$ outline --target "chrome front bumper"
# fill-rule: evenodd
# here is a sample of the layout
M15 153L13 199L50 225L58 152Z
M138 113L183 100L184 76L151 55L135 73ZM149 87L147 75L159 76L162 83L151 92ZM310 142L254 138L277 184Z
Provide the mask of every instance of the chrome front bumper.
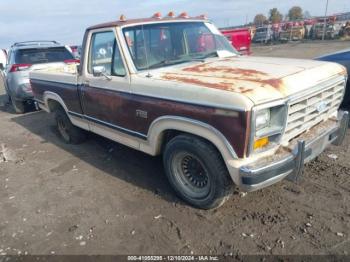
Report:
M241 183L240 187L242 191L250 192L266 187L284 179L285 178L292 181L297 182L300 178L303 172L304 167L304 163L312 160L322 153L327 146L331 144L337 145L341 145L345 137L348 128L349 120L349 112L343 112L338 125L330 130L328 130L310 140L299 140L294 150L281 158L273 161L267 162L262 161L260 164L253 164L241 167L240 172Z

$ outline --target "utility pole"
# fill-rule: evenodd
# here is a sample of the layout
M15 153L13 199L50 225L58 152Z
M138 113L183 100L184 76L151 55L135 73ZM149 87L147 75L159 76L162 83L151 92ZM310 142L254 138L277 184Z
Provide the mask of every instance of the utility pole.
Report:
M323 31L322 40L326 39L325 38L326 26L327 22L327 18L328 6L329 0L326 0L326 6L325 13L324 22Z

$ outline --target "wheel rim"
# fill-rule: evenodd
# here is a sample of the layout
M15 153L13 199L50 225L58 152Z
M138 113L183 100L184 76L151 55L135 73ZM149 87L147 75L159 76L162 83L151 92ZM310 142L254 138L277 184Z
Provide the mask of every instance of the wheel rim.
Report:
M67 127L64 121L60 118L58 120L57 118L58 129L61 135L65 141L69 141L69 139L70 139L67 131Z
M210 185L211 185L207 169L200 159L194 155L188 152L181 152L176 154L173 158L172 163L172 169L176 182L181 185L184 192L188 197L198 199L206 197L210 191Z

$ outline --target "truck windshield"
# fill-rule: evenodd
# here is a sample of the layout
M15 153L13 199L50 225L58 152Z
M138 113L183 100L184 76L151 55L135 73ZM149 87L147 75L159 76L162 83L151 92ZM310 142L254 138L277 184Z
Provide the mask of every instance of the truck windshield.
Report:
M192 61L198 59L204 59L211 57L218 56L218 52L222 51L229 56L236 56L237 52L228 41L215 27L208 23L200 22L175 22L171 23L162 23L143 25L128 27L123 29L124 36L132 58L137 69L140 70L155 68Z
M36 64L43 63L62 62L66 60L74 59L73 55L64 47L51 47L49 48L39 48L25 49L21 49L16 52L15 58L15 62L18 64Z

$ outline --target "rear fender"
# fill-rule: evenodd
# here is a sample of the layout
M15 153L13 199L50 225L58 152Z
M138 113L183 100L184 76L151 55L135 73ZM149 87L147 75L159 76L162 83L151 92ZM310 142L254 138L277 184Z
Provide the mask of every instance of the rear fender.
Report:
M50 107L50 101L54 101L60 104L60 105L64 110L72 123L74 125L86 130L90 130L88 122L83 119L80 117L75 116L69 113L69 111L65 103L61 97L56 93L48 91L45 91L43 95L43 103L40 103L40 107L44 110L50 113L53 112L54 108Z

